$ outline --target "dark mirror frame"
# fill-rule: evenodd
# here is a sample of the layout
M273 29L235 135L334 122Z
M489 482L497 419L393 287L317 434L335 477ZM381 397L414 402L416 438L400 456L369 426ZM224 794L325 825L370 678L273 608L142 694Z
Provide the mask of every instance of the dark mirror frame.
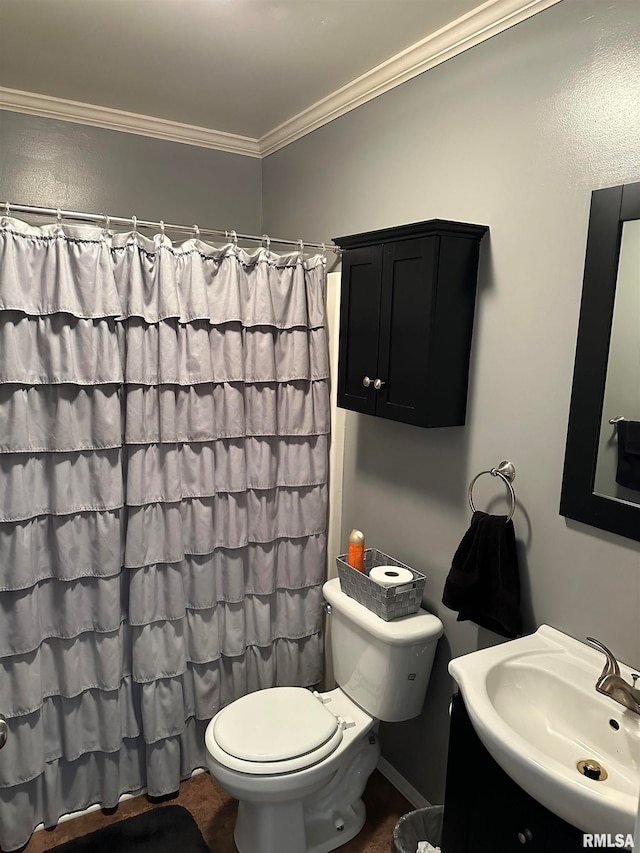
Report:
M594 486L618 268L623 222L640 218L640 182L593 191L592 195L579 322L560 507L560 515L640 541L640 491L637 505L593 493Z

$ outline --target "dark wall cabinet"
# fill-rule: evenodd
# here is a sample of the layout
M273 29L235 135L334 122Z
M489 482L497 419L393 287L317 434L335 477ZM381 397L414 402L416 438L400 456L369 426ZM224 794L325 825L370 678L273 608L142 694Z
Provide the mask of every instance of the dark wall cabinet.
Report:
M481 743L470 721L461 695L457 694L453 700L447 771L442 849L448 853L576 853L583 850L583 833L546 809L519 787L496 763Z
M339 407L425 427L457 426L465 423L469 365L476 292L479 244L488 227L440 220L432 220L414 224L333 239L343 249L337 402Z

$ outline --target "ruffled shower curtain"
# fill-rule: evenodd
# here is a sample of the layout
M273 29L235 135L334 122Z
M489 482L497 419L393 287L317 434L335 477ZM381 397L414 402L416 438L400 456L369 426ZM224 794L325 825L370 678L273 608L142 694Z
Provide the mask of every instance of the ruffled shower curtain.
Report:
M249 691L276 685L314 685L321 677L321 585L324 577L329 416L329 380L324 301L325 259L212 246L192 239L175 246L164 235L112 234L93 227L52 225L38 228L5 216L0 222L0 711L8 720L8 740L0 755L0 846L9 851L22 845L39 822L52 826L60 815L97 803L112 808L122 793L146 787L151 795L171 793L194 768L204 766L204 731L211 716L223 705Z

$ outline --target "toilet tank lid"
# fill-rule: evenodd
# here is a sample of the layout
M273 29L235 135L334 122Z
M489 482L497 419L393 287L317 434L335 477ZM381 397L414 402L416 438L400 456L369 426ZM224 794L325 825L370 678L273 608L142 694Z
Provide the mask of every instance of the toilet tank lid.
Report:
M373 636L389 645L409 646L437 640L443 634L443 625L439 618L423 609L416 613L387 622L347 595L341 590L339 578L335 578L323 584L323 594L326 601L334 608Z

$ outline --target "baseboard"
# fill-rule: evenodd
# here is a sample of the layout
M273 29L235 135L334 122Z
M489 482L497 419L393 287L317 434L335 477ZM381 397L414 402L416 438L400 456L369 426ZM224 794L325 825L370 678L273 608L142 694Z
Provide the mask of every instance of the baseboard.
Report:
M428 800L401 775L385 758L380 757L378 763L377 768L384 777L416 808L423 808L431 805Z

